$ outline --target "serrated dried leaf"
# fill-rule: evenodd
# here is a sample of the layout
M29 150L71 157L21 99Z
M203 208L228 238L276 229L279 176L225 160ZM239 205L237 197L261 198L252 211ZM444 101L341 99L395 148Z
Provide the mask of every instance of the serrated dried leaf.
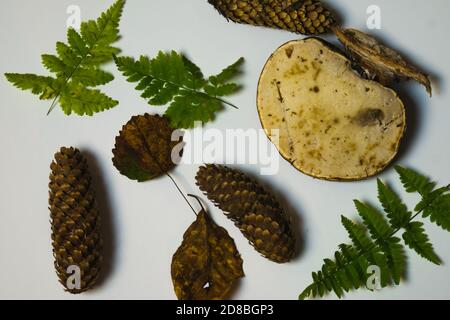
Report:
M115 148L113 150L113 163L120 173L131 179L141 182L149 180L159 176L169 171L176 165L172 156L172 151L179 147L179 154L181 157L182 147L182 138L172 142L172 133L175 131L169 125L169 119L156 115L144 114L146 115L133 116L123 127L120 133L116 138Z
M333 30L341 43L346 47L348 53L363 71L366 77L378 81L384 85L389 85L395 80L401 80L412 79L422 84L426 89L430 96L432 95L431 83L428 75L420 71L414 66L410 64L398 53L392 49L382 44L373 37L358 30L352 29L343 29L336 27Z
M226 298L232 288L239 278L243 277L244 274L242 266L243 262L233 240L225 229L219 226L202 210L198 215L196 221L188 228L183 237L183 242L174 255L172 260L171 273L175 292L179 300L217 300Z

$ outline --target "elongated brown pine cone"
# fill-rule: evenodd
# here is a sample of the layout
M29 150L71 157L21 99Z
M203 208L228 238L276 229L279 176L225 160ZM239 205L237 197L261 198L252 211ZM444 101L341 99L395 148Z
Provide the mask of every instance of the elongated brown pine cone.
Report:
M51 219L53 253L55 260L54 265L61 284L71 293L77 294L92 288L98 280L102 264L102 241L100 225L100 216L91 182L91 178L86 160L78 149L62 147L55 155L55 159L51 164L51 170L49 188L49 200ZM79 287L74 287L77 283L74 278L76 267L80 272Z
M259 253L270 260L279 263L289 262L295 254L295 239L289 219L275 198L258 183L241 172L219 165L206 165L199 168L196 178L197 184L207 197L230 218Z
M335 25L335 20L332 13L321 4L320 0L208 0L224 17L237 23L240 23L281 29L306 35L319 35L330 31L331 26Z

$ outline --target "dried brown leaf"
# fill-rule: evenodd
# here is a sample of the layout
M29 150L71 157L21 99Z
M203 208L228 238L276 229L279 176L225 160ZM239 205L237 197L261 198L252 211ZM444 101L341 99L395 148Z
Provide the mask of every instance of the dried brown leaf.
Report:
M149 180L161 175L169 171L176 165L172 158L172 150L176 152L178 147L178 155L181 155L182 150L181 139L172 142L172 136L174 129L169 126L169 119L156 115L144 114L146 115L133 116L123 127L120 133L116 138L115 148L113 150L113 164L121 173L129 178L140 182Z
M179 300L214 300L225 299L239 278L244 276L243 268L242 266L243 262L233 240L225 229L217 225L203 209L198 215L196 221L188 228L183 237L183 242L174 255L172 260L171 273L175 292Z

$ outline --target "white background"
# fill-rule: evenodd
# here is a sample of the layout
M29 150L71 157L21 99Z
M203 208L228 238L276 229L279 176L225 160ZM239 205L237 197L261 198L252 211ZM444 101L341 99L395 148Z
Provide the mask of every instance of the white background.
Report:
M39 101L36 96L13 88L2 76L0 82L0 298L115 299L175 299L170 274L171 257L180 244L185 230L195 217L167 178L140 184L129 180L117 172L111 161L114 138L124 123L133 115L164 110L148 105L122 76L110 65L117 78L103 90L121 102L115 109L91 117L65 116L58 107L50 116L46 116L49 101ZM245 90L229 99L241 109L225 109L208 128L261 128L254 101L258 76L267 58L282 43L302 36L287 32L227 23L205 0L134 0L127 2L121 25L122 40L119 45L127 55L154 55L159 50L175 49L186 53L209 75L217 72L243 55L247 60L243 80ZM279 174L261 179L283 196L285 204L297 219L295 227L303 233L304 248L293 263L278 265L260 257L241 234L223 214L209 203L210 211L217 223L225 227L235 240L244 260L245 277L233 295L237 299L294 299L311 282L310 273L321 266L321 259L332 255L340 243L349 241L339 220L341 214L355 218L352 199L376 201L376 179L349 183L337 183L315 180L300 173L280 158ZM375 3L382 8L382 29L374 33L402 52L435 77L435 96L430 100L422 87L413 83L401 84L400 92L407 108L408 130L396 163L419 169L442 184L449 183L450 98L448 88L450 73L448 37L450 2L446 0L379 0ZM49 215L47 206L49 165L59 146L77 146L88 153L104 215L108 265L105 280L94 290L76 297L64 292L55 275L51 250ZM40 63L40 53L53 53L56 41L65 40L66 8L73 3L80 6L83 20L95 18L114 1L62 0L2 0L0 4L0 72L23 72L46 73ZM426 223L426 228L438 253L444 262L444 266L435 266L408 250L408 279L401 286L372 293L364 290L349 294L345 298L382 299L450 299L450 265L449 234L435 226ZM373 1L338 0L329 2L342 17L345 26L366 30L366 9ZM186 192L200 193L193 181L198 165L181 165L173 173ZM400 190L393 168L389 168L380 175ZM257 173L259 166L239 166L249 172ZM412 206L417 199L407 195L408 204Z

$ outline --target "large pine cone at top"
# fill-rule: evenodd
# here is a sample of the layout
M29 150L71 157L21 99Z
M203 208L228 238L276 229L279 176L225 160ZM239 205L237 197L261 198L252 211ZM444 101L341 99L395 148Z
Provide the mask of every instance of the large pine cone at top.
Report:
M55 155L55 160L51 164L51 170L49 188L49 201L51 217L52 240L55 268L61 284L71 293L77 294L85 291L94 286L99 277L102 263L102 242L100 226L100 215L97 206L86 159L85 159L78 149L62 147ZM69 288L67 281L75 272L71 269L67 269L72 266L78 267L80 271L80 288Z
M281 29L306 35L319 35L330 31L330 29L335 23L332 13L322 5L321 1L315 0L208 0L224 17L237 23L242 23L247 24Z
M270 260L279 263L289 262L295 254L295 239L289 219L275 198L258 183L241 172L219 165L206 165L199 168L196 178L197 184L207 197L230 218L259 253Z

